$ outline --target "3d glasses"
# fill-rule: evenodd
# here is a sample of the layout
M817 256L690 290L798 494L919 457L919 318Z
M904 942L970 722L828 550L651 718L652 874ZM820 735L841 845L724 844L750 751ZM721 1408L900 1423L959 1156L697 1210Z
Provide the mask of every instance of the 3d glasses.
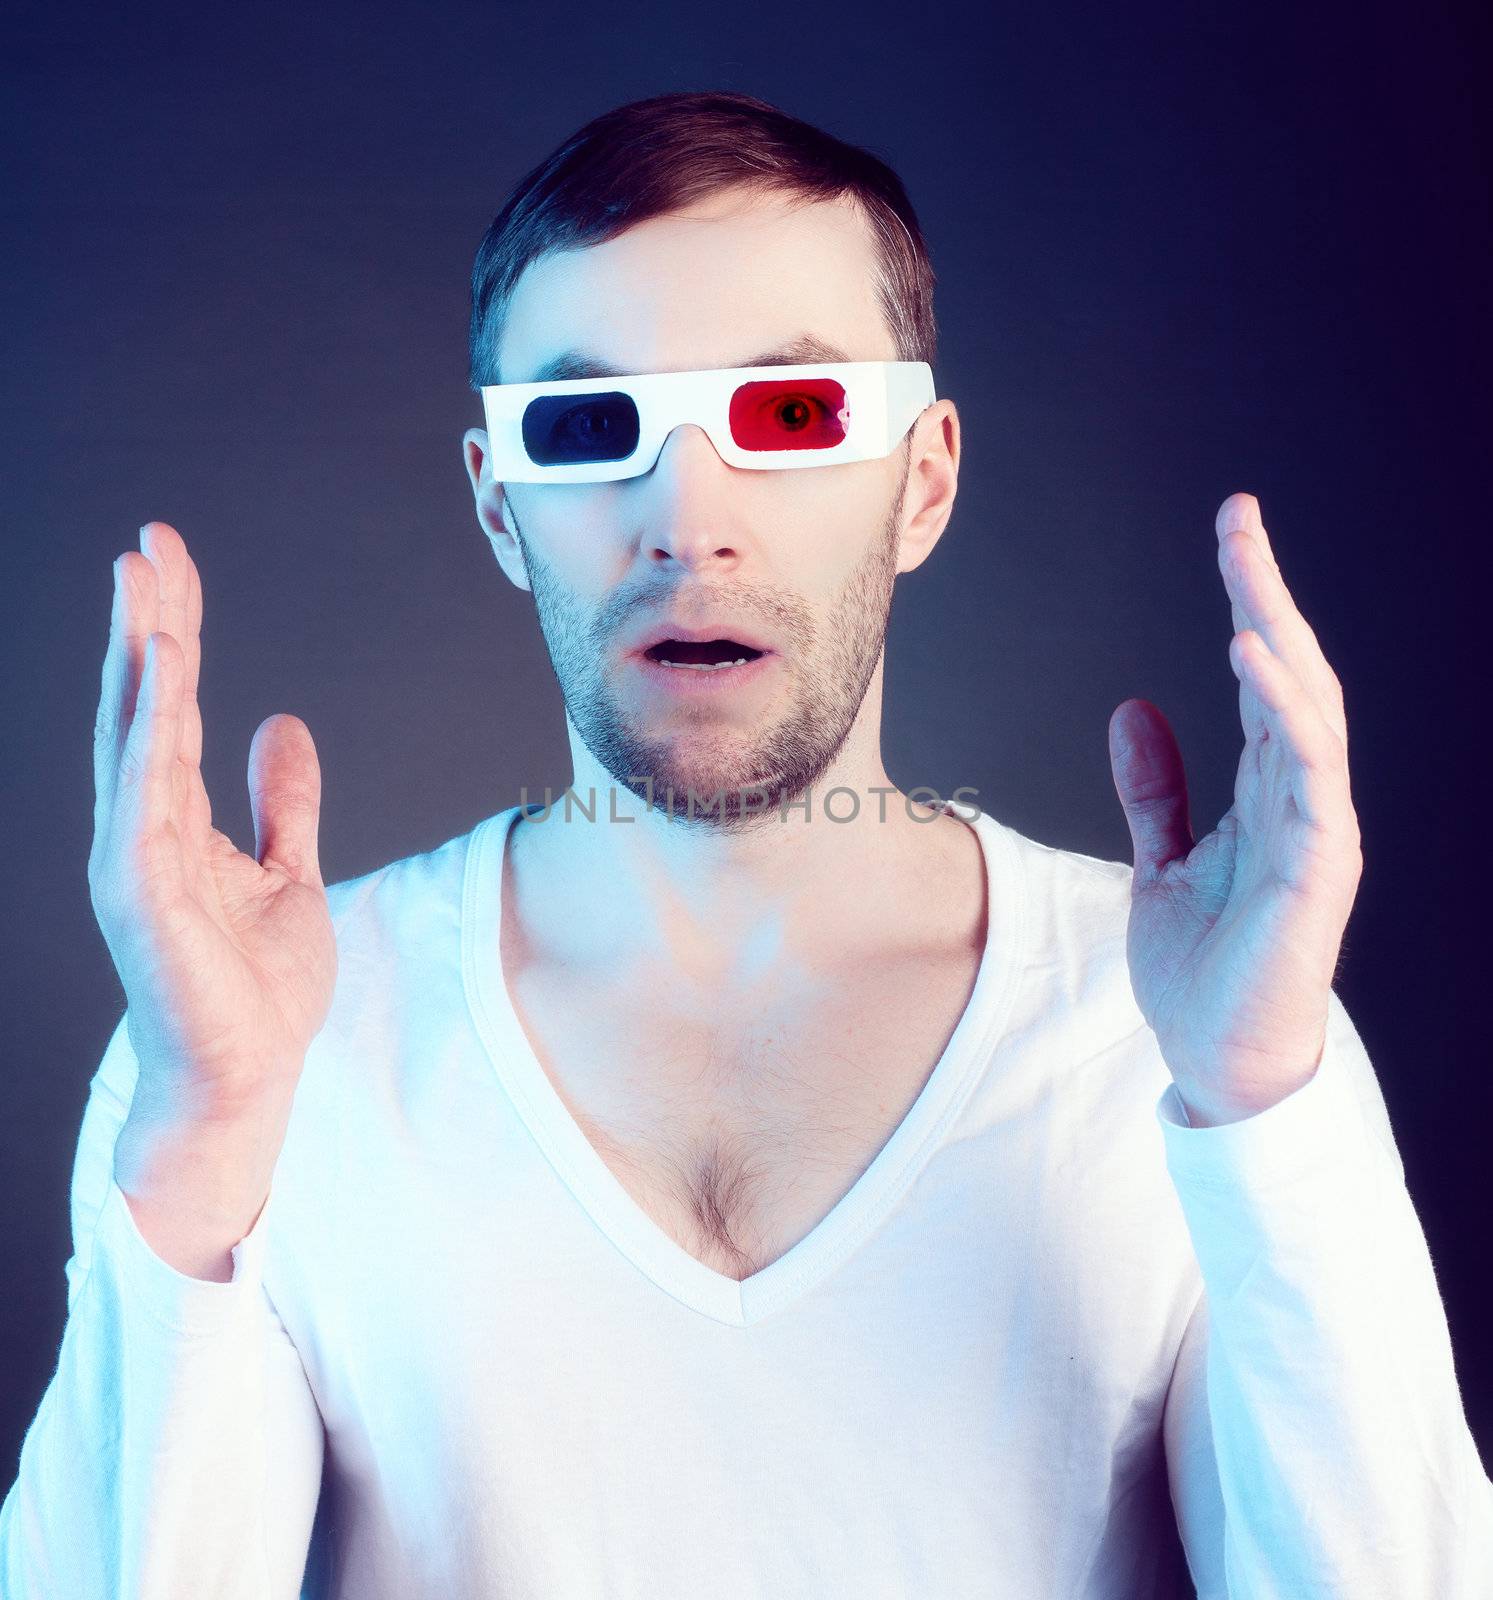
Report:
M630 478L651 470L669 433L682 423L696 423L706 432L723 461L732 467L773 470L835 465L884 457L896 448L921 412L936 399L929 363L872 361L701 370L482 387L493 478L499 482L590 483Z

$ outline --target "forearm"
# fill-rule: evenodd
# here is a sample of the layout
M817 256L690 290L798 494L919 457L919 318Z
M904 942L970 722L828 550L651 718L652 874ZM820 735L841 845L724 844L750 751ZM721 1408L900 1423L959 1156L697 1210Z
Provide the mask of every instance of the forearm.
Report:
M1360 1043L1335 1002L1334 1035L1320 1071L1299 1093L1249 1119L1195 1130L1164 1120L1168 1158L1205 1283L1207 1320L1206 1407L1226 1514L1225 1562L1230 1594L1260 1596L1394 1594L1409 1600L1459 1600L1493 1590L1493 1496L1463 1412L1448 1326L1429 1251L1386 1126L1376 1131L1363 1111L1374 1082Z
M190 1594L229 1600L294 1600L318 1491L323 1442L319 1417L295 1351L262 1294L255 1255L264 1235L246 1240L234 1255L235 1281L210 1282L183 1275L156 1257L134 1227L122 1192L113 1187L101 1209L85 1274L77 1285L53 1376L23 1443L17 1478L0 1509L0 1595L20 1597L109 1595L110 1600L175 1600Z

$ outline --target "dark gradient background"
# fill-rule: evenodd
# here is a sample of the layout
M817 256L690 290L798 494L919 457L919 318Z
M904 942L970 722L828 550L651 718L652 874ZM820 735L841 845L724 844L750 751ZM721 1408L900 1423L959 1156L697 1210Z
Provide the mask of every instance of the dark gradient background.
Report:
M907 183L939 273L937 389L960 406L964 450L958 506L931 561L898 581L887 652L886 767L899 785L974 786L982 808L1045 843L1128 862L1130 843L1107 763L1106 720L1127 695L1151 698L1172 720L1189 766L1194 827L1209 830L1229 803L1242 738L1213 514L1230 491L1257 493L1287 582L1344 683L1366 866L1337 988L1374 1058L1447 1305L1467 1410L1486 1456L1493 1452L1488 1282L1490 1254L1486 835L1477 833L1487 700L1490 319L1486 24L1472 6L974 6L816 8L774 0L743 10L670 2L633 10L513 5L132 8L128 17L11 6L4 39L3 510L3 1118L0 1122L0 1478L7 1487L64 1326L70 1166L87 1085L125 1000L90 907L91 741L115 557L153 517L180 529L204 577L204 768L219 827L253 850L245 774L250 735L271 712L294 711L312 728L324 773L320 860L329 883L429 847L569 773L562 707L527 595L508 585L476 523L459 443L481 408L466 384L468 277L478 238L517 178L581 123L610 105L675 88L742 88L878 152Z

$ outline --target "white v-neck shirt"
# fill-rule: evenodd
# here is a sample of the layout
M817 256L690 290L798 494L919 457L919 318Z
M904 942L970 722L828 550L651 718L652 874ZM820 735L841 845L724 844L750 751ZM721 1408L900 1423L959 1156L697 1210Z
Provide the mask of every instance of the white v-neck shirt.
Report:
M837 1205L781 1258L740 1283L693 1259L634 1201L586 1139L538 1062L509 1000L499 952L503 858L515 806L435 849L328 888L340 958L332 1011L309 1051L269 1199L222 1284L182 1275L150 1250L112 1176L112 1149L138 1070L121 1018L90 1087L73 1177L69 1313L58 1361L0 1515L2 1600L418 1600L694 1600L701 1595L760 1600L1138 1600L1189 1595L1188 1566L1204 1600L1493 1596L1493 1494L1463 1414L1443 1307L1370 1060L1335 994L1322 1063L1311 1082L1266 1112L1217 1128L1191 1128L1130 988L1125 947L1131 868L1045 846L968 807L988 875L988 938L969 1003L913 1107Z

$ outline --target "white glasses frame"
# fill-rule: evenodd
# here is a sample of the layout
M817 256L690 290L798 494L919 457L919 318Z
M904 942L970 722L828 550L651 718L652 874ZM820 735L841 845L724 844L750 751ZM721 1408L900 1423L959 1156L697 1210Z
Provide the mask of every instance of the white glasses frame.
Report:
M480 390L486 417L492 478L499 482L567 484L615 481L642 475L653 468L667 436L680 424L695 423L706 432L724 463L748 470L786 470L830 466L885 457L896 448L921 413L937 399L929 363L869 361L713 369L484 386ZM771 451L742 449L731 436L728 410L733 392L744 383L794 378L836 379L845 390L844 437L832 446ZM535 398L617 392L631 396L638 411L639 437L636 448L625 459L540 466L530 459L522 439L522 421L525 409Z

